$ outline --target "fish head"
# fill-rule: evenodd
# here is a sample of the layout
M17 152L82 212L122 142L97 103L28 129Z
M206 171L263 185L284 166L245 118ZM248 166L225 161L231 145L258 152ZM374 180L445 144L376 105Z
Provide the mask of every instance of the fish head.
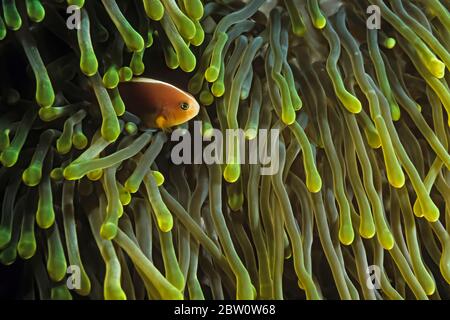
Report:
M170 127L179 125L184 123L190 120L199 114L200 106L196 99L191 95L189 93L183 92L183 94L178 94L172 96L171 101L160 109L162 112L161 116L165 117L165 123L162 127Z

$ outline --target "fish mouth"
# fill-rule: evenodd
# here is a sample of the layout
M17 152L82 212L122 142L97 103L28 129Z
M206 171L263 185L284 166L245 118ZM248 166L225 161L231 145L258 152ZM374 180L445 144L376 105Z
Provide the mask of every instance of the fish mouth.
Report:
M192 117L189 119L191 119L198 115L200 110L200 106L197 102L196 100L194 106L195 111L192 113Z

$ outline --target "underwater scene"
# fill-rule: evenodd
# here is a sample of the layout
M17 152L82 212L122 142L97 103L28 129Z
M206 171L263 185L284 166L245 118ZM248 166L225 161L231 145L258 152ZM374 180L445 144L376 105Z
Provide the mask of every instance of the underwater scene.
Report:
M450 0L0 0L0 299L37 300L450 300Z

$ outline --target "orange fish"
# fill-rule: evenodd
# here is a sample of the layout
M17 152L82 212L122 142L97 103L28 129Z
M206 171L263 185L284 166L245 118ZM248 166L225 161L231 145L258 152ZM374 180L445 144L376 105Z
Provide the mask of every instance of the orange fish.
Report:
M119 91L122 98L128 111L140 117L146 127L151 128L167 129L184 123L195 117L199 113L200 106L194 97L188 93L168 83L148 78L134 78L128 82L124 82L119 85Z

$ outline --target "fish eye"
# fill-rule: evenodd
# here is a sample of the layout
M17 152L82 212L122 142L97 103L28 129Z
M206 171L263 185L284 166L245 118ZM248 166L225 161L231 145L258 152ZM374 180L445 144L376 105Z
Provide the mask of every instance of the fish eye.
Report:
M184 102L180 104L180 108L183 110L188 110L190 107L191 106L187 103Z

